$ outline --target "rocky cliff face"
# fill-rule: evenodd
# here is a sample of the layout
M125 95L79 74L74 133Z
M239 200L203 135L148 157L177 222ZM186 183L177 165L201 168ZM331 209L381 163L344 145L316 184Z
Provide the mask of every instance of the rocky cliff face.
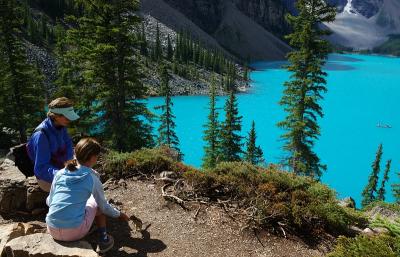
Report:
M217 29L222 17L223 7L221 0L165 0L166 3L177 10L182 13L201 28L208 33L211 34Z
M205 31L211 34L215 32L223 18L223 15L227 5L232 2L239 10L270 32L275 32L280 35L288 30L284 17L286 9L280 1L268 0L165 0L166 3L183 13Z
M290 48L279 38L289 30L284 20L285 7L280 1L268 0L141 0L142 6L141 10L143 14L151 16L175 31L183 30L190 31L190 33L204 43L214 48L223 49L245 61L248 57L252 60L271 60L284 59Z
M381 7L382 7L383 1L384 0L352 0L351 3L351 4L357 12L364 16L364 17L369 18L377 14Z
M282 35L288 32L288 26L286 22L284 17L287 10L284 5L280 1L268 0L233 0L239 10L241 11L267 30L274 33L278 35Z

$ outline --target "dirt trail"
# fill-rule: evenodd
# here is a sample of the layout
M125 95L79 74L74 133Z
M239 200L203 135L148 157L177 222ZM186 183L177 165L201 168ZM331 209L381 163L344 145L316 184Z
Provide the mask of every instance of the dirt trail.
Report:
M123 186L116 187L107 191L107 196L129 213L133 213L143 220L146 231L141 234L135 231L132 223L128 224L110 220L109 231L114 237L116 242L114 248L104 256L110 257L129 256L172 256L176 257L185 256L230 256L299 257L322 256L323 254L317 250L311 249L302 242L276 237L266 233L260 234L257 238L253 232L240 230L240 225L234 221L219 208L202 205L200 209L198 204L193 204L188 211L183 210L180 206L166 201L162 198L160 187L149 182L133 181L125 181Z

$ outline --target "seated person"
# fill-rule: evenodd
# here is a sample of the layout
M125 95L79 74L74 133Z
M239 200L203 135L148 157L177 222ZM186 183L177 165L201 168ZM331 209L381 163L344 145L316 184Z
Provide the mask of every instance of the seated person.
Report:
M54 239L62 241L74 241L79 240L85 236L89 231L94 219L98 228L99 236L99 248L98 252L102 253L107 251L113 247L114 241L112 236L107 234L106 229L106 216L117 218L123 221L128 221L129 217L125 214L114 208L106 201L102 184L99 179L98 173L93 170L92 166L96 164L98 156L101 150L100 144L95 140L91 138L84 138L79 141L75 148L75 154L76 160L69 161L66 167L56 173L51 188L47 201L49 207L49 211L46 217L48 231Z
M35 132L28 141L27 146L28 154L34 165L34 173L37 179L39 185L42 190L49 192L53 178L56 172L64 167L64 163L69 160L73 159L73 146L72 141L66 129L70 122L78 119L79 117L75 112L71 101L68 98L62 97L54 100L48 105L49 109L47 115L48 117L36 128Z

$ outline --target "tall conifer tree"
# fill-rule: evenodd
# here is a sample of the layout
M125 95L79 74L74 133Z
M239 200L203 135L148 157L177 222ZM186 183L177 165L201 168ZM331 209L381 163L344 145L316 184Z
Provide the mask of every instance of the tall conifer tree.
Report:
M385 167L384 175L382 180L380 189L378 191L377 200L381 201L385 201L385 195L386 191L385 189L385 185L389 178L389 174L391 165L391 160L388 160Z
M91 109L97 118L91 121L92 131L101 130L101 135L110 146L120 151L129 151L153 144L150 121L152 116L144 100L146 89L140 81L138 73L137 58L133 46L139 46L136 38L132 31L140 25L140 19L136 14L139 2L135 0L118 0L110 2L97 0L88 1L82 0L76 0L83 8L83 16L78 18L71 18L76 27L67 31L68 42L73 50L73 57L80 66L80 72L85 80L81 88L86 94L87 108Z
M172 111L173 103L171 97L171 90L169 84L169 75L166 66L162 66L160 70L161 87L162 91L161 95L165 97L164 105L158 106L157 109L161 109L162 113L160 117L160 125L158 129L159 136L158 141L159 145L165 145L176 150L179 154L180 158L182 158L182 154L179 148L179 140L175 132L176 125L174 121L175 117Z
M140 50L142 55L147 56L148 52L147 45L147 41L146 37L145 30L144 22L142 21L141 25L140 42Z
M158 60L162 59L162 48L160 36L160 32L159 23L157 23L156 30L156 39L153 52L154 50L153 56L154 60Z
M225 113L225 120L221 127L221 161L241 161L241 155L243 152L241 148L242 146L242 136L240 136L241 128L241 122L242 116L239 116L239 112L236 97L233 91L230 91L230 93L224 107Z
M23 16L24 12L18 1L14 0L0 0L0 107L0 128L6 127L13 129L18 132L20 142L26 142L27 138L27 130L35 127L40 121L40 114L43 113L44 104L43 100L44 96L43 77L39 74L38 70L27 62L26 51L21 38L21 27L23 23Z
M172 61L172 60L174 53L170 37L170 35L168 35L167 42L167 59L171 61Z
M202 163L203 168L214 168L218 161L218 157L220 153L220 143L219 139L220 127L218 119L218 112L216 106L216 80L215 76L212 80L209 93L209 111L208 120L206 124L204 125L205 129L203 138L205 142L204 150L203 165Z
M253 164L258 164L264 161L263 158L263 153L261 147L256 145L256 136L255 123L253 120L252 124L251 129L249 132L247 141L246 145L247 147L244 160L245 159L248 163L249 162Z
M288 21L292 26L294 32L287 36L290 44L294 50L288 55L290 63L286 68L292 73L291 80L286 82L283 96L280 102L287 114L286 119L277 125L287 131L282 137L285 141L283 149L289 153L285 163L294 173L298 174L307 175L319 179L326 166L321 164L318 156L313 151L314 142L320 134L320 130L316 119L323 116L322 108L317 102L323 98L323 94L326 90L326 74L322 69L330 50L329 43L321 37L330 33L318 27L321 23L334 21L336 13L336 8L327 5L325 1L321 0L299 0L296 4L299 14L296 16L290 15L286 16Z
M377 191L377 186L379 177L380 167L381 158L383 153L383 149L382 144L380 144L377 151L375 159L372 165L372 171L369 177L368 183L366 187L364 189L362 193L362 206L364 207L368 205L372 202L376 200L377 196L376 197Z
M392 188L393 194L395 198L397 204L400 204L400 183L396 184L392 184ZM400 180L400 172L398 172L397 175Z

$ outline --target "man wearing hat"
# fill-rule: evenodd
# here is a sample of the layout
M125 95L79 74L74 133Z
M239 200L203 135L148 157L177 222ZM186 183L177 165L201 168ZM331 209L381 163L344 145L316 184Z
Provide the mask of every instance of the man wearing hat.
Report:
M34 165L34 173L37 179L39 185L42 190L49 192L53 178L56 172L64 167L64 163L69 160L73 159L73 146L72 141L67 131L66 127L73 121L77 120L79 117L74 111L72 102L67 97L61 97L52 101L48 106L47 118L36 128L27 145L28 150L28 154Z

